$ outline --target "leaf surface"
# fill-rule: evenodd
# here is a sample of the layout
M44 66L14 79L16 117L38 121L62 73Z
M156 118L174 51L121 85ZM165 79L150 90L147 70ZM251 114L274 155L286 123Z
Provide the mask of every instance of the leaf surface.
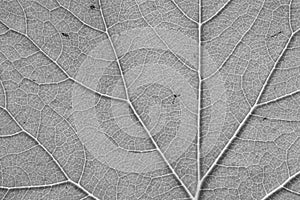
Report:
M0 2L0 200L12 199L129 200L157 200L260 199L299 199L299 150L300 110L299 104L300 2L293 0L226 0L222 1L194 0L127 0L99 0L12 0Z

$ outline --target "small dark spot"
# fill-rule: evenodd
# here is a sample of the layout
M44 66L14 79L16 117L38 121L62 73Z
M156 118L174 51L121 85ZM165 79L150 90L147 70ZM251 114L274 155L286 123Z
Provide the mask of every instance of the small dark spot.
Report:
M93 10L95 9L95 5L90 5L90 9Z
M129 150L128 152L136 154L139 154L143 152L133 150Z
M263 121L267 120L266 116L265 118L264 116Z
M272 38L277 36L283 32L281 31L278 32L270 36Z
M62 36L69 38L69 34L62 32L62 34L61 32Z
M174 97L172 101L172 104L174 104L177 97L180 97L180 94L174 94L173 97Z

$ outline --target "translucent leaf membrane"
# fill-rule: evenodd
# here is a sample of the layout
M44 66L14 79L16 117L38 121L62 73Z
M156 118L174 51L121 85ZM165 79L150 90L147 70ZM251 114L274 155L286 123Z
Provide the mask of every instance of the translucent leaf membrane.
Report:
M0 2L0 199L110 200L202 200L215 199L234 200L299 199L299 133L300 113L299 94L300 2L296 0L226 0L222 1L196 0L131 0L127 1L115 0L86 1L80 0L13 0Z
M294 1L228 1L216 7L221 7L218 12L209 11L213 14L208 14L202 25L201 50L203 55L202 112L201 118L202 126L200 145L200 160L201 172L199 199L297 199L297 190L289 189L292 183L296 181L299 171L297 166L298 158L297 154L299 129L297 75L299 64L295 55L297 54L299 29L295 24L299 20L295 12L299 4ZM201 8L205 10L205 5Z

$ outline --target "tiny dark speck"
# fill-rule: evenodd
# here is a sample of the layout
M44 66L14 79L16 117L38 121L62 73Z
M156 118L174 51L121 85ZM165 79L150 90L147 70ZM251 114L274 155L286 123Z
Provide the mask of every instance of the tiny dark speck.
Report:
M264 117L263 120L264 121L268 118Z
M93 10L95 9L95 5L90 5L90 9Z
M272 38L277 36L283 32L281 31L278 32L270 36Z
M69 34L62 32L61 34L65 37L69 37Z
M129 150L128 152L136 154L140 154L141 152L136 151L132 150Z
M178 97L180 97L180 94L176 95L178 94L175 94L173 95L174 99L172 100L172 104L176 103L175 102L175 99Z

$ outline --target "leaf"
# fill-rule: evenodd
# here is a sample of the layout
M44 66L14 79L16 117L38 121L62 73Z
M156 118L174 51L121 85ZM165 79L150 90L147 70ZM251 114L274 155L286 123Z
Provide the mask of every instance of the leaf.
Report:
M38 0L0 1L0 200L16 199L125 200L153 199L157 200L260 199L300 199L299 139L300 121L299 87L300 23L300 2L293 0L231 0L215 1L159 0L99 1L89 0L49 1Z

